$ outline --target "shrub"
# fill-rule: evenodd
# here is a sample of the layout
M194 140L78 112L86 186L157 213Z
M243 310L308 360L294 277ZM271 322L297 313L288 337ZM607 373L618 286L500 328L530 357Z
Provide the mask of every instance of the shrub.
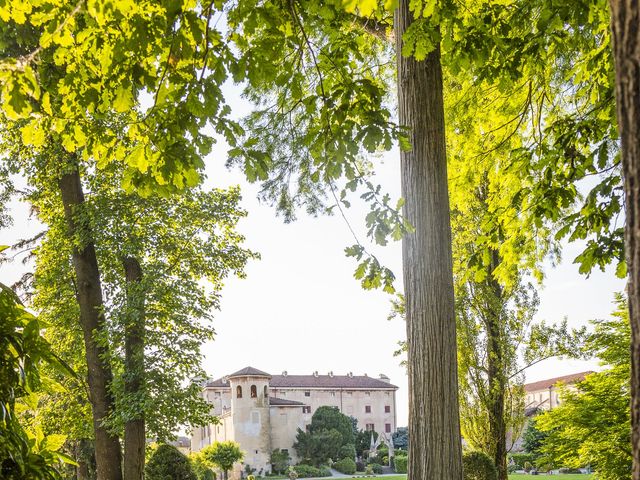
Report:
M291 458L288 452L280 449L276 449L272 451L270 461L272 465L272 469L275 473L282 474L286 472L290 463Z
M145 478L148 480L164 480L168 478L175 480L198 480L187 457L176 448L170 445L165 444L158 447L151 457L145 468Z
M568 468L564 467L559 469L559 473L564 474L578 473L582 473L583 472L579 469L575 468Z
M365 463L362 461L358 460L357 462L356 460L356 471L360 472L365 471Z
M344 474L351 475L356 472L356 464L354 460L349 458L344 458L334 464L334 468L338 471Z
M298 474L294 467L290 465L287 471L287 474L290 480L295 480L298 478Z
M528 462L532 464L535 462L537 456L535 454L527 453L512 453L514 454L509 454L508 459L509 457L509 463L513 463L517 469L525 469L525 463Z
M331 472L330 468L326 467L320 467L320 474L317 476L322 477L328 477L332 476L332 472Z
M528 461L527 460L524 464L524 468L525 472L529 472L533 467L532 463Z
M216 480L216 475L211 468L211 467L200 452L192 452L188 457L191 464L193 470L198 480Z
M365 474L368 475L373 475L374 472L372 467L371 465L367 465L365 469Z
M396 473L407 473L407 469L408 457L404 456L398 456L394 457L394 469Z
M339 453L339 458L350 458L352 459L356 457L356 452L355 445L351 444L347 444L349 445L344 445L340 448Z
M332 475L330 469L326 467L320 467L320 468L309 465L304 464L300 464L293 467L289 467L297 474L297 478L323 477L327 477Z
M383 468L382 465L375 463L369 465L374 473L376 474L380 474L383 472Z
M465 453L463 456L463 476L464 480L497 480L498 477L497 470L491 458L483 452L474 451L474 452Z

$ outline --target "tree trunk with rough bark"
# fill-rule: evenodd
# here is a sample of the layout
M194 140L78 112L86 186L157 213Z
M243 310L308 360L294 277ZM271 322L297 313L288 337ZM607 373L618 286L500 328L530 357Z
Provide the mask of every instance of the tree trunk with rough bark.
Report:
M631 348L632 367L631 372L631 412L633 463L633 480L640 480L640 0L610 0L614 58L616 73L616 93L618 126L621 138L621 151L624 181L626 225L625 230L625 243L628 271L628 297L632 335Z
M144 294L141 289L142 271L140 264L136 258L128 257L123 260L124 269L127 286L127 313L125 323L125 380L124 385L125 395L136 398L136 416L126 421L124 433L124 480L142 480L144 473L145 449L145 423L143 397L144 391L144 361L145 331Z
M113 400L110 390L112 379L112 373L109 361L109 349L106 343L106 331L99 269L92 234L87 223L80 219L85 200L79 173L76 167L71 171L63 174L59 181L59 186L69 233L74 245L72 257L76 279L77 291L76 295L80 312L80 322L83 332L88 373L89 396L92 407L93 423L95 438L95 453L97 469L98 480L122 480L120 443L118 436L109 432L103 424L113 406Z
M399 124L409 128L411 151L401 151L401 169L402 195L405 201L404 214L416 230L403 238L403 273L406 303L409 391L409 455L408 476L415 480L462 480L461 444L458 397L456 331L451 250L451 238L445 145L445 135L442 76L439 46L422 61L401 55L402 36L413 20L408 0L400 0L395 20L398 84Z
M488 372L487 376L489 392L489 399L488 412L490 437L492 444L492 456L498 472L498 480L508 480L505 412L505 396L506 382L504 370L503 337L503 306L505 302L503 288L492 275L500 262L499 252L492 250L491 254L492 260L487 282L491 293L488 299L486 321L487 340Z

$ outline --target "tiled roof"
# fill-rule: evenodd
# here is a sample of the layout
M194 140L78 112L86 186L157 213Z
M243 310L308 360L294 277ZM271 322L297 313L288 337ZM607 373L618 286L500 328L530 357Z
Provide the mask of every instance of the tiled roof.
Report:
M523 385L526 392L533 392L543 390L547 390L552 387L559 383L570 384L576 383L581 381L585 379L588 374L593 373L593 371L588 371L557 377L553 378L531 383Z
M279 398L273 397L269 397L269 400L270 406L302 406L305 404L304 403L297 401Z
M272 375L269 383L271 388L331 388L354 389L388 389L397 390L398 387L383 380L366 376L344 375L290 375ZM229 381L225 378L219 378L219 379L207 382L206 387L229 387ZM251 368L249 367L229 376L247 375L247 373L240 373ZM260 370L250 369L254 371L260 372ZM261 375L267 375L263 371Z
M242 369L232 374L228 375L229 378L240 376L258 376L271 377L271 375L265 372L249 366Z

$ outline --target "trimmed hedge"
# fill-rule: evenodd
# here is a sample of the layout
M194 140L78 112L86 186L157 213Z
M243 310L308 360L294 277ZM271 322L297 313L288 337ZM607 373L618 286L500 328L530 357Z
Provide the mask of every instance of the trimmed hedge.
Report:
M529 453L513 453L508 455L508 462L510 464L512 460L517 470L521 470L525 468L525 463L528 462L534 464L537 458L537 455Z
M164 480L168 478L175 480L197 480L197 477L187 457L176 448L170 445L163 444L156 449L147 463L145 469L145 478L148 480Z
M324 467L318 468L310 465L300 464L293 467L294 471L298 474L298 478L324 477L332 476L331 472L328 468Z
M355 474L356 470L356 465L355 461L349 458L345 458L334 463L333 468L342 473L350 475Z
M373 473L377 474L381 474L383 472L383 468L382 465L375 463L371 463L373 464L368 465L372 467Z
M394 457L394 469L396 473L407 473L407 471L408 457L404 456L398 456Z
M489 456L482 452L476 451L463 454L463 476L464 480L498 480L498 473L493 461Z

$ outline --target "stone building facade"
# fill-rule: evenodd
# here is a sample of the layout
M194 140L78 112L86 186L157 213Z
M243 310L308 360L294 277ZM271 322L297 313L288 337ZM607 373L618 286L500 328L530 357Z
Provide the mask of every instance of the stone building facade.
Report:
M248 465L258 473L266 474L271 471L270 454L275 448L288 450L293 462L298 461L293 446L298 428L305 430L315 410L321 406L335 406L344 414L355 418L360 429L374 430L389 440L396 427L396 388L384 374L376 378L367 376L343 375L334 375L331 371L326 375L289 375L286 371L279 375L271 375L250 366L220 379L207 382L204 386L202 395L212 406L212 411L220 420L219 424L197 428L192 432L191 449L197 451L214 442L232 440L238 442L245 453L243 465Z

